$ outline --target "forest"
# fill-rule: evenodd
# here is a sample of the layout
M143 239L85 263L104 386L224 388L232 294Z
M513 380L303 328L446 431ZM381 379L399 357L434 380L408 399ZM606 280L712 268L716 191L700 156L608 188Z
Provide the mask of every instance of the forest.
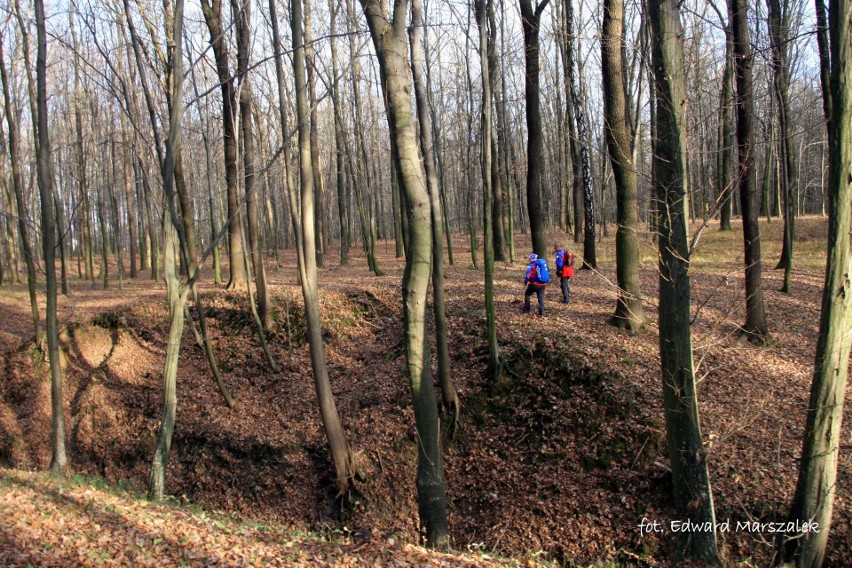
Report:
M0 565L97 565L846 566L852 549L852 435L846 389L852 333L852 7L848 0L537 0L328 0L49 0L7 0L0 13Z

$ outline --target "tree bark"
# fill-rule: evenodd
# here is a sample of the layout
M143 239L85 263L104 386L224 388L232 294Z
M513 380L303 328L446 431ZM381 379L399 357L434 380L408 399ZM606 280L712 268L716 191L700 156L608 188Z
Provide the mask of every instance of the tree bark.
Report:
M541 0L534 9L531 0L519 0L524 38L525 60L525 91L528 144L527 145L527 203L533 252L543 256L547 251L544 214L542 200L542 183L544 168L544 150L540 103L540 44L539 37L541 16L550 0Z
M294 50L293 63L296 93L297 118L299 141L299 162L301 197L301 237L299 261L300 278L305 305L307 327L316 392L335 470L335 482L339 495L343 495L353 487L357 472L354 457L348 445L336 407L331 388L324 351L319 310L319 299L316 270L316 250L314 229L313 186L313 164L311 156L310 131L310 115L308 104L304 35L302 29L302 0L291 0L291 26Z
M490 153L491 186L489 192L492 204L492 212L489 219L492 227L494 260L501 262L506 261L506 254L504 225L505 209L503 193L504 186L505 162L499 159L498 139L494 136L493 119L493 107L489 113L489 138L487 139L491 146ZM493 0L488 0L485 6L488 25L486 30L487 58L487 67L490 82L488 86L489 96L493 103L493 92L497 89L500 76L496 50L496 20L494 12ZM487 249L485 253L487 258Z
M34 341L38 344L40 335L40 318L38 308L36 287L37 281L34 251L30 241L26 220L26 207L20 158L19 129L16 113L7 111L5 115L9 131L9 154L11 169L13 190L18 214L17 218L18 232L24 257L27 273L27 281L31 312L34 328ZM3 55L3 38L0 34L0 76L2 80L5 108L10 109L15 108L11 95L9 79L5 66Z
M448 342L448 327L444 301L443 240L443 232L438 174L435 163L435 147L432 139L433 127L429 110L424 68L423 35L424 24L422 9L422 0L412 0L412 18L409 36L416 108L419 124L419 140L425 171L430 210L430 217L432 232L432 269L433 311L435 319L437 360L438 360L438 381L441 393L441 401L442 411L450 416L451 434L455 432L459 421L460 409L460 401L451 376Z
M660 329L659 338L668 451L671 464L676 509L680 518L715 526L714 508L699 420L691 338L689 256L687 224L687 154L685 108L686 95L683 59L683 30L680 23L678 6L675 0L651 0L648 4L652 36L653 64L656 81L656 137L653 168L659 211L659 319ZM684 534L683 552L686 559L715 565L720 564L714 530Z
M790 122L790 71L788 42L790 37L790 4L786 1L782 4L781 0L767 0L769 20L769 32L772 48L773 90L776 99L780 137L778 141L780 173L779 179L784 208L784 220L783 243L781 257L776 268L784 268L784 279L781 292L790 292L793 257L793 240L795 233L794 188L797 182L796 160L793 155L794 144Z
M314 218L316 241L316 263L319 268L324 268L324 261L326 244L325 215L325 192L321 164L321 153L319 149L319 139L318 130L319 120L317 107L316 88L315 51L313 45L312 7L311 0L304 0L304 20L305 50L308 92L310 107L310 127L311 151L314 185Z
M236 127L235 99L233 83L229 67L225 32L222 26L222 17L221 0L201 0L201 7L210 36L210 43L213 50L222 96L222 106L223 136L227 201L230 279L226 288L231 289L248 284L248 276L242 259L244 243L242 225L237 217L239 214L238 183L238 141Z
M54 475L64 475L67 462L65 447L65 432L62 387L63 374L60 366L57 311L57 289L54 247L56 243L53 206L54 194L54 181L51 163L49 134L48 130L46 62L47 54L44 5L43 0L35 0L35 15L37 39L36 73L37 81L36 87L38 136L37 155L38 182L41 208L43 258L45 263L46 295L46 324L49 362L51 381L51 453L50 472Z
M270 330L273 325L269 303L263 257L258 191L255 187L255 166L256 156L252 120L251 82L249 78L249 57L251 49L251 0L231 0L232 9L236 23L238 53L237 54L237 68L240 79L239 96L239 107L243 154L243 172L248 226L249 248L252 267L246 267L247 271L253 268L257 296L258 310L264 332Z
M731 205L734 186L731 173L734 143L733 139L734 131L731 106L733 101L733 51L732 32L729 23L726 27L726 52L720 99L719 140L717 171L717 192L720 211L720 231L731 231Z
M792 561L799 568L822 566L830 530L841 441L841 431L852 331L852 245L849 240L852 229L852 42L852 7L848 2L832 1L829 8L831 116L828 197L829 230L826 271L814 372L806 423L798 480L789 520L815 523L819 530L787 535L780 540L782 561Z
M573 47L569 47L567 54L569 80L571 87L571 102L576 128L576 132L582 178L582 199L584 224L583 235L584 250L582 269L597 268L596 258L595 231L596 222L594 192L591 170L591 158L589 152L586 125L585 111L577 76L580 70L575 68L574 53ZM572 0L565 0L565 14L567 39L569 46L573 46L574 40L573 5ZM577 203L577 188L575 184L575 206ZM579 227L579 213L574 221ZM579 175L575 168L575 176Z
M645 326L645 319L640 289L638 268L639 258L637 186L633 157L633 132L632 121L629 116L630 103L624 78L625 74L622 58L624 38L624 0L604 0L601 48L605 122L604 131L616 184L617 198L616 269L619 289L615 312L610 321L615 325L633 332Z
M402 288L404 343L413 402L417 435L418 463L417 483L420 524L425 535L425 545L434 548L447 548L449 543L443 459L440 441L440 426L431 373L426 317L426 299L432 265L432 232L429 197L418 151L415 122L411 112L410 83L405 70L409 67L406 55L405 25L408 0L394 0L393 17L389 18L379 0L361 0L378 58L388 105L388 122L404 195L409 225L408 247Z
M338 7L334 0L329 0L330 24L330 47L332 70L331 92L334 115L335 165L335 170L340 238L340 266L347 266L349 262L350 237L349 226L349 204L346 181L346 166L347 154L345 146L338 75L337 28L337 21Z
M764 344L770 337L765 312L762 278L762 260L755 177L753 136L754 108L752 92L752 57L750 45L746 0L728 0L728 8L731 19L735 64L738 164L737 177L740 194L744 235L746 302L746 319L742 329L742 337L753 343Z

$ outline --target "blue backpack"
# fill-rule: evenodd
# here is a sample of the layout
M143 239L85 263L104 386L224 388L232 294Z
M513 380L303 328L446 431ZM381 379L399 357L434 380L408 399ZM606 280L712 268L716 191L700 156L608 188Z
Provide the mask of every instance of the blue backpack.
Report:
M543 283L549 283L550 277L547 265L546 260L542 258L538 258L536 262L536 275L538 282Z

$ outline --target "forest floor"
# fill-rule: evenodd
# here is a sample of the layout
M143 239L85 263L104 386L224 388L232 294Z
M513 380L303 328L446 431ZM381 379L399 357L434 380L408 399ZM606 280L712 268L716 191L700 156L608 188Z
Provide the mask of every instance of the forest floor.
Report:
M455 550L568 565L608 564L650 566L674 564L678 541L669 524L674 518L662 409L656 316L658 277L654 243L644 235L640 270L648 328L632 336L607 324L616 301L614 235L598 240L598 271L577 271L570 305L558 303L558 283L548 287L545 318L521 312L528 237L518 236L517 263L498 263L495 278L499 342L512 373L496 384L487 379L482 273L473 269L466 236L454 241L455 264L445 271L452 373L462 400L462 429L445 450L449 519ZM281 251L280 264L270 258L267 271L277 327L271 339L273 353L285 369L279 375L268 370L258 343L245 291L226 291L206 273L201 286L215 351L238 406L230 411L219 396L202 351L185 332L178 383L177 423L167 477L167 492L180 501L292 534L312 533L311 551L330 533L342 538L320 557L333 564L358 555L358 541L385 549L387 542L416 544L415 445L410 392L404 367L400 284L404 261L394 258L393 243L381 243L379 263L386 276L373 276L356 246L347 267L338 267L336 248L319 272L324 339L334 393L347 434L369 479L344 503L335 498L312 378L293 251ZM692 261L693 336L702 424L718 521L731 524L719 537L726 564L765 566L772 562L773 535L738 528L737 523L784 520L794 490L817 337L825 258L825 219L798 219L792 291L781 294L782 271L771 270L780 254L782 222L762 223L766 309L773 341L762 347L736 341L744 317L742 232L720 233L715 224L703 233ZM164 284L147 279L147 273L119 288L114 278L108 291L73 278L71 295L59 299L65 369L66 428L71 471L142 491L147 479L161 405L159 384L168 329ZM39 498L60 507L54 483L23 470L45 470L49 461L49 385L40 352L34 348L25 285L0 289L0 466L18 469L0 474L0 525L17 522L15 533L0 533L0 565L11 546L37 560L44 551L36 543L51 537L54 563L75 562L74 543L56 537L64 525L46 523L38 508L10 506ZM852 545L852 406L846 404L828 565L846 566ZM285 554L275 536L257 538L256 556ZM661 533L640 534L642 519L661 522ZM399 544L376 561L409 558ZM241 564L246 557L214 556L212 562ZM486 565L487 556L449 559ZM75 501L85 502L87 488L74 486ZM253 538L242 538L234 546L252 548ZM194 549L176 547L167 554L192 554ZM572 246L563 234L550 237ZM182 518L199 532L199 522Z

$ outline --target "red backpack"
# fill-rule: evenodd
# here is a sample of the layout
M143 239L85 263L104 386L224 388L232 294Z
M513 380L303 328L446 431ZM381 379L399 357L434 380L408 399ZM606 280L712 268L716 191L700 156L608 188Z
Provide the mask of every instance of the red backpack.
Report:
M574 253L569 251L564 255L562 273L561 277L574 278Z

